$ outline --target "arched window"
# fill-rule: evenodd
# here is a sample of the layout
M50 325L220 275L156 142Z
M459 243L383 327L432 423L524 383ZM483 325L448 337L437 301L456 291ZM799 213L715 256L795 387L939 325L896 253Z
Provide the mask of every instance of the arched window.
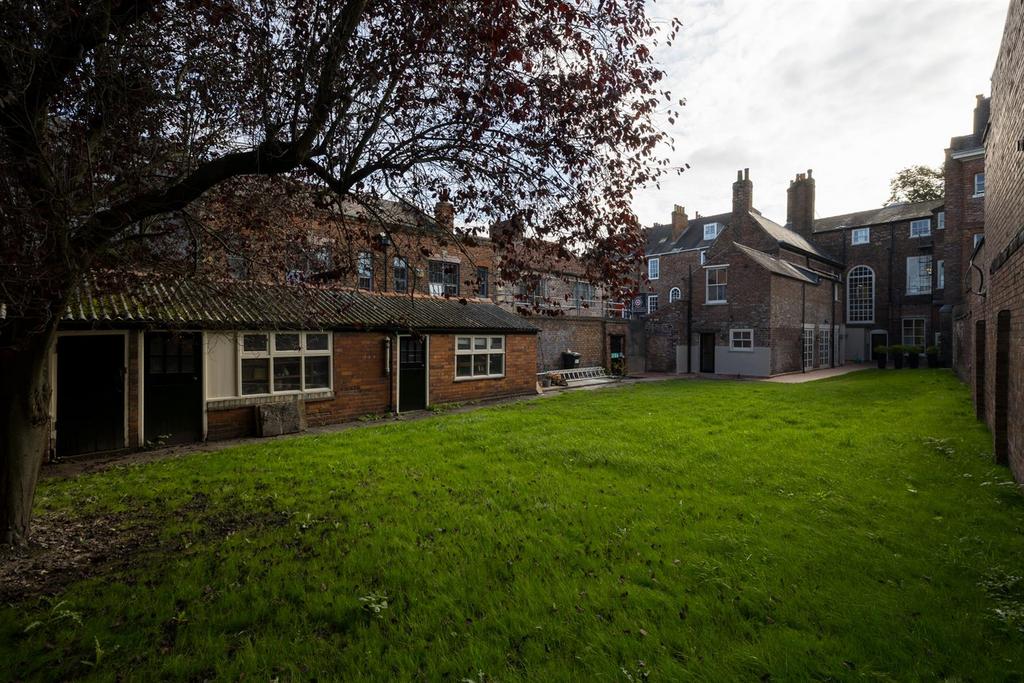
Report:
M681 290L677 287L673 287L669 293L669 303L673 303L677 301L681 298Z
M847 278L847 323L870 323L874 322L875 273L869 266L860 265L853 268L849 271Z

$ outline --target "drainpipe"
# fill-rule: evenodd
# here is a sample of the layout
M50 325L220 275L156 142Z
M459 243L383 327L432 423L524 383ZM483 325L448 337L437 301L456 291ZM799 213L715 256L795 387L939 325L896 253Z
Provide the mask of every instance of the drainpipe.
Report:
M688 287L687 310L687 374L692 374L692 302L693 283L692 278L692 263L688 267Z
M387 336L384 341L385 351L385 375L388 380L388 411L394 413L394 400L393 391L394 383L392 375L392 340L391 336Z

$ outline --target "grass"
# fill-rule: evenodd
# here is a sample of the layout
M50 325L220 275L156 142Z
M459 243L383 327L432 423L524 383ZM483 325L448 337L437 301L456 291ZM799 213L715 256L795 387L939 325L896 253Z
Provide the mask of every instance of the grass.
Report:
M1024 670L1024 500L1005 469L992 464L989 434L973 417L966 390L947 371L869 371L807 385L679 381L559 395L553 398L335 434L280 440L41 484L37 503L41 515L114 515L123 527L147 527L153 538L125 564L68 586L58 595L0 607L0 678L199 679L588 680L1020 679Z

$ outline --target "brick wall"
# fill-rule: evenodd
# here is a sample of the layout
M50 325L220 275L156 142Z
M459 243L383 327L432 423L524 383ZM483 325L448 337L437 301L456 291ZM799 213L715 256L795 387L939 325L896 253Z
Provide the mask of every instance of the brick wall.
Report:
M985 247L979 261L987 280L987 296L983 306L972 304L976 317L984 317L986 323L984 409L986 420L992 430L997 460L1008 462L1017 480L1024 483L1024 116L1024 46L1018 38L1024 29L1024 2L1012 0L1004 35L993 76L990 131L986 143Z
M455 380L455 366L454 335L430 335L429 391L430 403L434 405L444 403L471 401L528 394L536 392L536 380L537 336L532 334L510 334L505 336L506 349L505 358L505 377L496 379Z
M397 371L397 353L392 353L392 374L385 373L385 334L336 332L333 336L333 397L326 400L307 400L304 407L307 425L313 427L350 421L366 415L380 415L390 411L393 396L388 392ZM532 393L536 386L536 336L532 334L506 334L505 378L454 382L454 335L430 334L430 404L486 399ZM256 406L207 410L207 438L212 441L254 435L256 431Z
M534 372L541 372L562 368L562 353L570 350L581 354L581 367L606 366L606 356L605 323L602 319L579 318L564 316L533 316L529 322L540 329L537 340Z
M846 263L844 283L848 281L849 271L858 266L869 266L875 274L875 314L873 323L847 323L847 328L863 328L866 334L871 330L879 329L888 331L890 344L902 344L902 319L906 317L923 317L926 321L926 345L934 344L934 333L939 331L939 308L943 302L943 291L937 288L937 261L945 256L944 241L950 229L938 230L934 220L930 237L910 238L910 221L869 226L869 244L851 245L851 228L817 233L815 241L824 249ZM931 255L933 259L932 293L911 296L906 293L907 257ZM946 287L953 285L947 267ZM843 297L842 320L846 318L844 290Z

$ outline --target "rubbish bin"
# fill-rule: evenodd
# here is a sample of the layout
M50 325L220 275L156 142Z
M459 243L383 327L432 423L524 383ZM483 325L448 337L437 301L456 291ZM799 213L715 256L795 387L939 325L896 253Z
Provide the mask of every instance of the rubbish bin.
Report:
M567 351L562 353L562 369L574 369L580 367L580 354L577 352Z

